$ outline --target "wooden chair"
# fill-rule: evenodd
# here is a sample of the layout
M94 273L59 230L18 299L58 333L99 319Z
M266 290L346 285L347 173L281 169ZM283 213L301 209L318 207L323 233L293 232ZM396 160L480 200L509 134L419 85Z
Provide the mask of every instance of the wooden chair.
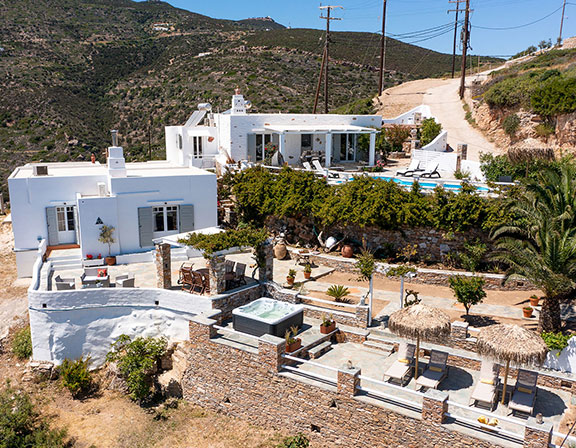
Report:
M190 291L192 294L192 291L197 292L200 294L204 294L205 290L205 282L204 277L200 272L196 271L191 271L191 273L193 281L192 286Z
M234 283L240 286L242 285L246 285L245 273L246 269L246 264L242 263L237 263L236 265L236 269L234 277Z
M178 283L182 285L182 291L188 290L191 293L194 285L194 280L191 267L181 267L180 270Z
M230 260L226 260L225 263L225 274L226 290L231 289L232 289L234 285L233 285L235 277L234 271L235 267L235 262Z

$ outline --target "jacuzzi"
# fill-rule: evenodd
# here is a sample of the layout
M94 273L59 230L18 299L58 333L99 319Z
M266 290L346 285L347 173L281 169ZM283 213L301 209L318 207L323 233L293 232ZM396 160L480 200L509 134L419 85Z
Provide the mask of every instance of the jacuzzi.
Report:
M269 334L284 338L285 332L294 326L302 327L304 310L304 306L277 301L269 298L263 297L243 306L237 308L232 311L233 317L233 328L238 331L256 336L261 336L265 334Z

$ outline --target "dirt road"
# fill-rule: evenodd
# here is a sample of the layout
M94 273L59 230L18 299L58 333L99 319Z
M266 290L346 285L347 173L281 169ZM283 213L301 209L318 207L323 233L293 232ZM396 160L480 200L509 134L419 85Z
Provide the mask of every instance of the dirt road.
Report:
M424 79L409 82L386 90L377 100L377 112L385 118L393 118L423 103L429 106L432 113L442 125L443 129L448 130L448 144L456 150L458 143L468 143L468 159L478 161L480 152L498 152L497 148L479 131L471 126L465 119L465 112L458 95L459 79Z

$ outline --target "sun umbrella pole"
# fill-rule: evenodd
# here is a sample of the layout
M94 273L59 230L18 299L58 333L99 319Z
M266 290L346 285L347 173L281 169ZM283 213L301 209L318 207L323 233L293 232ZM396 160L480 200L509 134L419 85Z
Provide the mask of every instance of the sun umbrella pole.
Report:
M418 379L419 365L419 358L420 342L420 338L418 335L417 340L416 348L415 367L415 379Z
M507 385L507 381L509 373L509 369L510 361L508 360L506 364L505 373L504 382L503 386L502 399L501 403L504 404L505 402L506 391Z

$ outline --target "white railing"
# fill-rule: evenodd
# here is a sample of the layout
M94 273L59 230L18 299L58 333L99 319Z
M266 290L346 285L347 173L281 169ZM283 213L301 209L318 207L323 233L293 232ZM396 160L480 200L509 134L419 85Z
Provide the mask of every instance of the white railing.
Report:
M321 303L328 304L334 306L341 306L345 308L350 308L355 310L357 307L357 305L353 304L338 302L331 301L313 297L309 296L298 295L299 298L303 300L307 300Z
M388 401L392 404L399 404L410 407L420 411L422 410L422 403L417 401L411 400L387 393L383 391L361 385L356 388L358 390ZM423 399L424 393L380 380L360 375L359 379L364 382L368 382L391 389L401 391L419 398Z
M519 431L513 431L507 430L498 426L493 426L481 423L477 420L472 419L456 414L453 412L448 412L444 414L449 418L453 418L457 422L461 422L474 427L493 433L497 433L518 442L522 443L524 439L524 434L519 433ZM484 417L492 418L515 425L518 425L520 431L525 430L526 423L517 419L505 416L499 415L489 411L479 409L452 401L448 401L449 408L451 407L465 410Z
M571 445L566 445L566 441L572 444L576 444L576 438L575 436L571 436L559 432L553 431L552 435L553 437L557 437L562 439L562 444L564 445L559 445L551 444L550 446L554 447L558 447L562 446L564 447L569 446Z

